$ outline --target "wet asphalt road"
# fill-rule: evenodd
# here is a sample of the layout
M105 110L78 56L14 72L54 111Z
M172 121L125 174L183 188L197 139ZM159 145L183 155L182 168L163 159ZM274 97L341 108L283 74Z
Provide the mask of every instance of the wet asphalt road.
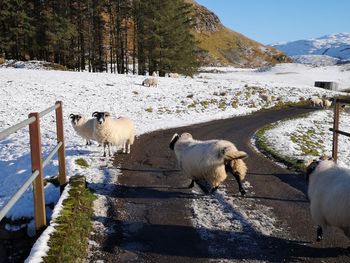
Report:
M110 262L220 262L220 260L254 262L258 261L277 262L350 262L349 254L345 249L350 243L340 231L333 230L327 233L322 243L315 243L316 228L311 219L306 194L307 187L303 176L281 167L254 150L251 144L251 138L256 130L269 123L312 111L310 108L291 108L281 110L259 112L248 116L238 117L174 129L158 131L138 137L130 155L117 155L114 161L115 166L121 169L122 173L108 198L110 207L105 224L109 224L113 230L107 237L95 236L95 241L100 244L99 251L88 260L93 263L98 259ZM246 151L250 157L246 161L249 170L247 179L253 187L254 195L247 194L246 198L250 198L272 208L279 227L286 230L277 236L267 236L257 233L255 240L260 247L259 251L236 252L234 247L226 247L226 252L214 255L208 251L208 242L200 237L196 228L192 226L191 220L193 212L189 202L197 196L185 187L190 183L178 169L174 154L167 146L174 132L180 133L185 131L192 133L195 138L203 140L217 138L229 140L235 143L238 149ZM240 199L234 179L230 178L224 182L230 194ZM217 238L222 246L233 245L222 238ZM220 235L217 230L206 229L213 235Z

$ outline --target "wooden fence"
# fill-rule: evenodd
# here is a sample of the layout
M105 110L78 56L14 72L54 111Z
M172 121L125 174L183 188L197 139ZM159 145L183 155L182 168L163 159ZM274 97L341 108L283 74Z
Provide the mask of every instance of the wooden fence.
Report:
M59 173L58 178L61 189L61 191L66 184L65 151L64 140L63 115L62 108L62 102L58 101L55 105L39 113L37 112L29 114L28 119L9 128L1 132L0 133L0 141L19 130L29 125L30 143L31 158L32 174L3 207L0 208L0 221L4 218L10 209L11 209L32 183L33 183L35 225L37 230L39 230L46 226L46 217L43 172L43 168L46 166L56 153L58 154L58 161ZM42 160L42 147L41 143L40 120L42 117L55 110L56 118L57 144L45 160Z
M350 133L349 133L342 131L339 130L340 109L341 106L346 104L350 104L350 99L334 99L334 117L333 128L332 128L329 130L333 132L333 139L332 156L335 162L337 162L338 150L338 138L339 134L349 137L350 137Z

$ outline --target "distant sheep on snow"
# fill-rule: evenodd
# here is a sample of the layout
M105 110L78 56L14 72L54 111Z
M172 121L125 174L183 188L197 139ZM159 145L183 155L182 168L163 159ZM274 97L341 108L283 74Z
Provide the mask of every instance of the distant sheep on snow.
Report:
M332 103L333 102L327 99L324 99L323 101L323 105L325 109L329 109L331 107Z
M70 114L69 117L71 119L71 123L73 128L79 136L85 139L86 141L86 145L91 145L91 140L94 140L93 134L94 126L94 119L87 119L84 115L80 114Z
M318 106L322 108L323 106L323 100L319 98L309 98L309 100L311 103L313 107L314 107Z
M330 158L321 158L321 160L315 160L307 164L308 193L310 201L310 209L313 220L318 225L317 232L317 241L321 241L323 238L323 231L329 226L333 226L342 230L346 236L350 239L350 197L349 193L350 185L350 170L345 168L340 167Z
M175 151L175 154L180 167L184 174L192 180L189 188L193 187L195 182L200 185L199 181L203 179L208 183L211 188L211 192L214 192L218 187L226 178L228 173L232 174L235 178L238 184L240 193L244 196L246 192L243 187L242 182L246 175L247 169L246 165L242 159L248 156L244 151L238 151L234 144L225 140L211 140L203 141L195 140L190 133L184 133L180 136L175 133L170 143L170 148Z
M152 86L156 86L157 88L158 84L158 80L155 78L146 78L142 83L143 86L150 86L148 87Z
M108 147L109 155L111 157L110 149L110 145L122 146L122 153L130 153L130 147L134 142L134 135L135 133L134 124L129 118L123 117L117 119L111 118L109 112L94 112L92 116L95 117L94 122L94 131L93 136L98 142L103 144L104 148L104 158L106 155L106 146Z

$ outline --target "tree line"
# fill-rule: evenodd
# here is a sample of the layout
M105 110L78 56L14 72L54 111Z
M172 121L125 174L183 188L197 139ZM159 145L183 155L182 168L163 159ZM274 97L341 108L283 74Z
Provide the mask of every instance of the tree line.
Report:
M43 60L60 64L70 69L80 71L86 70L93 72L130 73L143 75L157 71L161 77L170 72L177 72L182 74L191 75L195 72L198 66L196 59L196 47L191 31L193 25L191 19L191 5L187 4L182 0L36 0L0 0L0 55L7 59L26 60Z

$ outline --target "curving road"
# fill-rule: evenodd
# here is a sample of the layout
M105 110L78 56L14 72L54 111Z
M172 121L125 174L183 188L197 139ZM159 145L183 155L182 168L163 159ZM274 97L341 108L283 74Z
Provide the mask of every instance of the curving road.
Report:
M315 242L316 229L310 218L309 207L306 195L306 184L302 176L280 167L253 149L250 143L251 137L257 129L268 123L311 111L306 108L288 108L283 110L259 112L251 115L174 129L158 131L140 136L136 141L130 155L118 155L113 163L123 171L116 185L108 199L111 206L105 224L111 227L110 235L106 237L96 235L94 239L99 244L98 253L93 252L89 262L99 259L108 262L235 262L239 261L256 262L350 262L349 254L345 249L350 243L340 232L335 230L325 233L325 239L320 243ZM274 223L279 230L269 235L262 233L246 222L243 225L243 232L239 235L231 235L235 230L221 230L220 226L214 228L193 226L194 213L193 200L204 195L185 188L189 183L178 170L174 154L167 146L174 132L180 133L185 131L191 132L195 138L202 139L222 138L233 141L239 149L247 152L250 157L246 160L249 170L247 178L251 186L245 200L251 202L247 208L247 215L254 212L259 215L256 204L272 208L273 214L277 219ZM225 189L227 196L232 197L234 203L241 204L245 202L238 194L238 188L233 178L229 178L221 188ZM237 213L231 204L225 211L233 214ZM219 194L212 197L227 202ZM208 238L202 238L205 232Z

